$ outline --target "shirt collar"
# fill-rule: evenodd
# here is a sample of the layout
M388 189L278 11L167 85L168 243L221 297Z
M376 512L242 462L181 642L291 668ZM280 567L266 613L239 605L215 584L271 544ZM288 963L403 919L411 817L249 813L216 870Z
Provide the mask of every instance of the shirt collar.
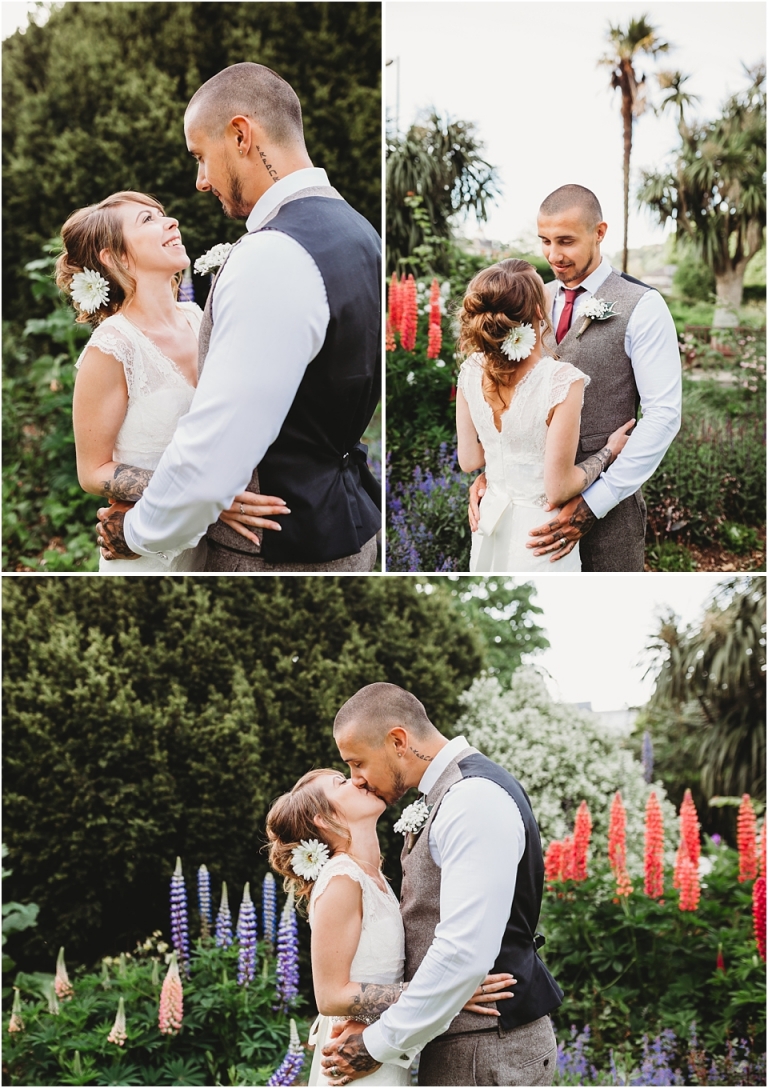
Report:
M325 170L320 168L311 167L294 171L274 183L259 199L254 206L246 221L248 232L256 230L281 201L305 188L314 187L329 187L330 183Z
M419 791L425 795L431 790L447 767L461 752L471 747L464 736L457 736L447 743L433 759L421 779L418 786Z
M581 282L578 286L583 288L589 294L594 295L600 288L613 270L611 265L607 258L603 255L601 262L595 270ZM561 294L565 288L563 284L559 282L557 294Z

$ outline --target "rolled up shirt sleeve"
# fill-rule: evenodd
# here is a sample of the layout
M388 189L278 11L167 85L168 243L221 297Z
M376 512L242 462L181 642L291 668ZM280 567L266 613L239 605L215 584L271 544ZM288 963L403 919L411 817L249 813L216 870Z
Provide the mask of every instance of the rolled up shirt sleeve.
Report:
M210 525L246 487L254 470L280 431L306 369L323 344L330 317L324 282L315 261L293 238L272 229L247 236L234 249L217 282L213 302L213 329L204 368L188 414L182 417L140 501L125 515L125 542L137 555L174 554L196 545Z
M431 827L429 846L434 860L441 868L440 919L432 944L404 994L378 1020L363 1031L364 1044L374 1060L407 1066L427 1043L445 1031L492 967L499 953L514 896L518 866L525 849L525 831L520 811L510 795L498 785L483 778L468 778L456 784L446 793Z
M656 470L680 427L682 400L681 362L676 329L668 307L659 292L651 289L640 298L629 320L625 337L625 350L631 361L643 415L618 458L582 495L595 516L601 519L620 502L636 492Z

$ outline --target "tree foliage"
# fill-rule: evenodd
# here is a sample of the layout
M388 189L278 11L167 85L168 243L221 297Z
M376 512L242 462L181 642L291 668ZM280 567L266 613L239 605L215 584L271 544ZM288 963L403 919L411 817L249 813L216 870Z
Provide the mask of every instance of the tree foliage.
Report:
M638 200L652 209L661 224L673 219L677 235L715 275L718 303L714 325L738 324L737 310L742 301L743 279L748 262L764 244L766 217L765 179L766 161L766 121L765 66L747 71L749 82L745 90L730 97L723 107L721 117L689 127L684 120L684 103L672 95L670 102L679 109L680 144L672 167L667 170L644 172Z
M264 876L264 820L271 802L313 766L341 766L330 729L336 711L361 685L388 680L412 690L425 704L436 726L450 735L460 711L458 698L484 663L478 635L442 594L421 594L411 580L352 578L153 578L63 579L30 577L3 581L5 717L4 746L5 837L14 863L8 898L39 903L39 925L25 947L46 969L61 943L75 959L91 960L166 926L168 881L177 854L191 873L202 863L234 887ZM381 828L388 877L399 877L398 849L387 818Z
M44 26L32 25L3 42L3 158L6 315L24 318L35 312L18 274L24 263L38 257L43 244L57 233L70 211L128 187L155 194L180 221L189 253L196 257L218 242L236 240L243 225L226 220L213 196L195 191L195 168L184 143L183 116L188 99L201 84L225 66L251 60L273 68L292 84L302 103L308 151L314 163L327 169L332 183L379 230L381 218L380 164L380 5L364 3L290 2L232 3L73 3L54 10Z
M764 578L750 577L728 581L711 603L700 626L681 629L674 615L664 616L652 647L658 672L650 709L665 716L678 743L685 741L701 777L701 790L707 799L720 793L732 797L746 792L759 799L765 800L765 673L766 591Z
M482 157L483 146L473 123L442 117L434 110L424 120L414 123L403 137L396 136L389 139L387 145L386 192L386 223L388 254L388 270L403 271L408 257L416 253L425 241L425 237L449 240L452 236L454 219L459 213L472 210L480 221L486 218L488 204L500 193L496 169ZM408 197L420 197L423 222L407 203ZM447 272L438 261L437 271Z

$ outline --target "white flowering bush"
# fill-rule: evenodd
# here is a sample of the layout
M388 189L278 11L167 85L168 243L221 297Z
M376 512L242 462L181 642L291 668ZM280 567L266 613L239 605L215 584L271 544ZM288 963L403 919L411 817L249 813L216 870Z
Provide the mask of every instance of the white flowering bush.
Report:
M460 697L465 709L457 728L475 747L515 775L528 793L541 833L543 846L572 832L576 811L582 799L587 802L594 823L590 855L607 854L607 836L611 801L616 790L620 790L627 812L627 850L629 871L635 878L643 874L644 816L646 801L651 791L655 791L663 810L666 862L672 865L678 838L678 819L661 783L645 784L641 763L622 744L621 739L608 733L594 714L551 700L541 677L533 669L525 668L515 671L508 691L495 678L481 677Z

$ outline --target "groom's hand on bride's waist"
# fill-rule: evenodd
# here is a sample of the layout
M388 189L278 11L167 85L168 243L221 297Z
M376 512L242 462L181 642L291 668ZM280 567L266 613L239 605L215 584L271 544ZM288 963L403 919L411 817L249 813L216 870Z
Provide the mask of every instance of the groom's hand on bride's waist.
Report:
M332 1084L345 1084L352 1080L367 1076L381 1065L368 1052L364 1044L362 1034L367 1024L353 1020L349 1020L334 1026L331 1035L331 1041L323 1050L322 1066L324 1074Z
M578 542L593 526L597 519L583 497L579 495L565 503L554 518L548 522L531 530L529 534L532 539L525 546L534 549L534 555L551 554L551 562L555 562L571 552Z
M126 512L132 508L134 504L129 502L114 501L106 508L100 508L97 513L99 523L97 527L97 539L103 558L110 560L118 559L127 560L139 558L137 554L132 552L127 546L124 535L124 519Z

